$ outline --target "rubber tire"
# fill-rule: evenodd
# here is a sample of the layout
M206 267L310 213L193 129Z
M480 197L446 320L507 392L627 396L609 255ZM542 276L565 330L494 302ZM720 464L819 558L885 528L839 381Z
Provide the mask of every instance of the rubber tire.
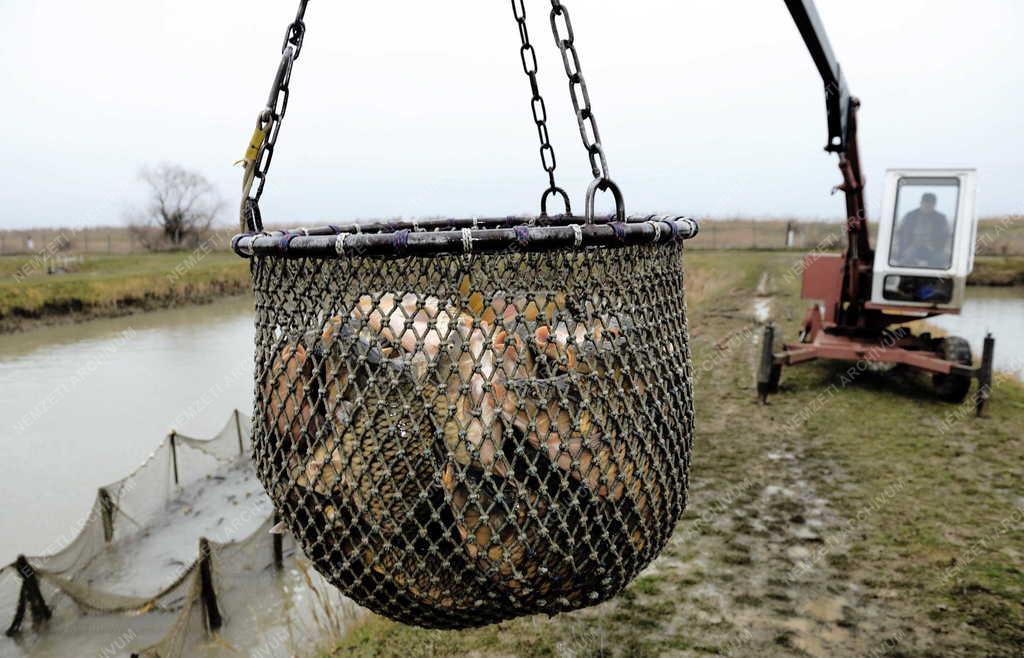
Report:
M947 375L935 374L933 378L933 385L939 397L947 402L960 403L966 398L971 386L972 378L964 375L951 374ZM957 336L951 336L938 340L937 350L948 361L970 367L973 363L970 345L965 339Z

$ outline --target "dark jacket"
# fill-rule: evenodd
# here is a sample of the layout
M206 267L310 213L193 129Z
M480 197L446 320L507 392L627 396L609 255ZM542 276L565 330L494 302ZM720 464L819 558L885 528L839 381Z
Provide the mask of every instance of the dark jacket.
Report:
M899 224L896 232L894 265L939 268L949 267L952 248L952 233L950 223L945 215L936 211L926 212L919 208L905 215Z

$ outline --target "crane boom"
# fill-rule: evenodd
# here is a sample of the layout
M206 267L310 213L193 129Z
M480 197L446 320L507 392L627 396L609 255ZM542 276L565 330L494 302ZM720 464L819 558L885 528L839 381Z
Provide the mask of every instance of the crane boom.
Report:
M786 0L786 4L824 82L829 126L829 143L826 150L837 152L845 152L849 143L849 117L854 108L847 84L826 32L812 0Z
M844 275L843 298L839 303L838 324L853 328L861 324L864 303L870 295L871 273L874 256L869 241L863 190L864 186L857 135L857 115L860 102L850 92L845 78L813 0L784 0L824 82L829 133L829 142L825 150L838 154L843 182L835 188L844 192L846 200L848 245Z

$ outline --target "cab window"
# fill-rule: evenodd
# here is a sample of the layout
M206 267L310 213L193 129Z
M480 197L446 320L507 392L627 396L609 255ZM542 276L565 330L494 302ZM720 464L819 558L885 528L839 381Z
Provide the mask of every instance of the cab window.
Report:
M900 180L897 195L895 222L889 260L890 266L899 267L947 270L952 264L953 241L959 203L960 188L959 179L953 178L943 179L908 178Z

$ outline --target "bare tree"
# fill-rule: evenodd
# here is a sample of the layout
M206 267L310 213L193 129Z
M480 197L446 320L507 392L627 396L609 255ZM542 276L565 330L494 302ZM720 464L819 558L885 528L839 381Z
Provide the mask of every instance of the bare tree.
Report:
M204 234L208 232L225 204L214 186L202 175L175 164L163 163L153 167L143 167L139 173L139 179L147 186L149 200L144 210L130 213L128 222L133 234L147 249L178 248L183 246L199 244Z

